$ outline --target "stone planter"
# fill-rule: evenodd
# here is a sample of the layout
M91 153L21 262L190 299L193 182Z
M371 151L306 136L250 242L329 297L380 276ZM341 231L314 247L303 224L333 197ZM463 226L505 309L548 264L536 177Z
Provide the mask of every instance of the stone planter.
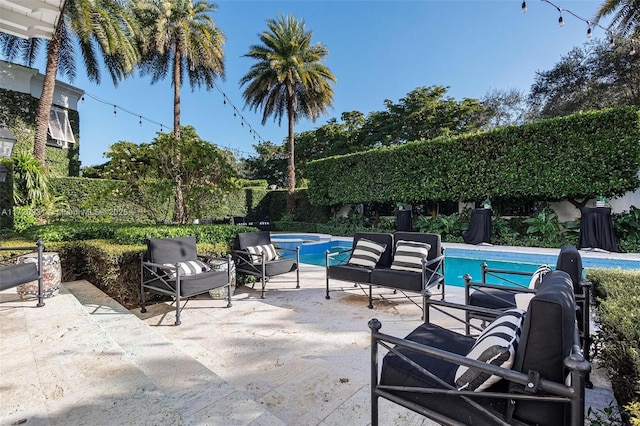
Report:
M54 252L43 252L43 289L44 297L47 298L57 295L61 284L61 266L58 253ZM21 299L33 299L38 297L38 280L20 285L16 287L17 292ZM17 263L38 263L38 253L30 253L18 257Z

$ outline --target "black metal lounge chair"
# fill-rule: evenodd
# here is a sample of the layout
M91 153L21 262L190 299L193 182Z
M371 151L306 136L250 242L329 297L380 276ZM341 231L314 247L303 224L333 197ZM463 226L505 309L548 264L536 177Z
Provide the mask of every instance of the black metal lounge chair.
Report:
M20 252L20 255L30 252L37 252L37 263L13 263L19 255L16 255L5 258L0 261L0 291L15 287L19 285L34 281L38 281L38 297L37 307L45 306L44 299L43 279L42 272L44 245L42 241L38 241L34 246L8 247L0 247L0 251Z
M300 284L299 267L300 263L299 256L299 247L292 249L275 247L271 240L269 231L261 231L257 232L252 232L238 233L232 251L236 266L236 272L240 274L253 276L260 279L262 287L261 292L261 298L265 297L266 282L273 277L295 271L296 273L296 289L300 288ZM295 257L281 257L278 252L288 252Z
M153 239L147 240L147 251L141 254L141 312L146 313L145 296L146 291L172 296L175 300L176 308L176 318L175 325L181 325L180 316L181 311L180 304L181 300L202 294L221 287L227 287L227 307L231 307L231 256L226 257L227 270L213 270L205 262L214 259L206 256L199 256L196 251L196 237L178 237L176 238Z
M372 334L371 370L372 384L372 426L378 425L378 401L381 397L421 414L443 425L519 425L580 426L584 424L585 378L591 367L581 354L575 315L575 304L572 284L568 274L562 271L553 271L548 274L531 301L526 312L515 310L504 313L493 311L497 318L488 328L488 332L478 339L429 323L429 308L444 309L477 310L489 315L490 309L433 300L427 302L426 321L403 339L380 333L381 323L374 319L369 322ZM378 364L378 346L390 351L383 357L381 369Z

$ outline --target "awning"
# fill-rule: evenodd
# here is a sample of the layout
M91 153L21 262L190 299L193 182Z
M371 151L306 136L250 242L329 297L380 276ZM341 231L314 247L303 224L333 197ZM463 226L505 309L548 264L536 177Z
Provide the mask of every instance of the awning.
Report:
M50 39L54 33L56 25L59 19L65 0L0 0L0 31L9 34L25 38L43 38Z

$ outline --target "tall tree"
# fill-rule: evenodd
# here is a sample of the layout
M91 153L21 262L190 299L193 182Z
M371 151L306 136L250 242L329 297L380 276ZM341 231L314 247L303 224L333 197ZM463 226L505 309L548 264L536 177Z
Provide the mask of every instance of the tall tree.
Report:
M636 0L606 0L597 12L596 19L600 19L607 16L612 16L612 20L609 29L621 35L634 38L640 42L640 3Z
M180 91L185 73L192 88L204 86L209 90L214 88L216 78L224 78L224 55L223 48L225 41L224 33L214 22L210 14L216 11L217 7L205 0L174 0L170 1L156 0L136 0L134 8L137 16L143 27L141 73L152 75L152 84L167 77L170 71L173 90L173 101L174 117L173 134L175 139L180 139L181 123ZM176 183L174 221L184 223L186 219L183 189L184 183L180 179ZM175 158L174 167L179 168L180 158ZM182 174L174 173L177 179L181 178Z
M631 46L622 40L612 48L606 40L594 40L581 47L576 47L563 57L551 70L538 72L530 91L528 100L537 118L549 118L571 114L583 110L593 110L616 106L633 105L640 106L640 61L629 53Z
M313 121L326 112L326 108L332 104L334 91L330 83L336 81L335 75L322 63L329 52L321 43L311 44L312 32L306 30L304 20L298 20L292 15L286 16L282 15L276 19L267 20L268 30L262 32L259 37L262 44L251 46L246 56L257 61L240 81L241 86L246 85L243 95L246 104L255 111L263 109L262 125L272 114L280 125L283 117L286 113L288 120L288 186L287 209L291 214L295 208L293 196L296 184L295 167L295 154L294 125L301 117L306 117Z
M41 164L45 166L45 149L51 108L52 104L56 78L58 71L73 81L76 76L76 50L79 49L90 80L99 84L101 80L98 58L100 53L114 84L132 73L138 60L138 53L134 43L135 23L120 0L66 0L52 38L46 44L47 53L45 74L42 91L38 104L34 142L34 154ZM11 62L19 58L22 63L32 67L40 50L45 44L44 40L35 38L24 39L0 32L0 45L6 58Z

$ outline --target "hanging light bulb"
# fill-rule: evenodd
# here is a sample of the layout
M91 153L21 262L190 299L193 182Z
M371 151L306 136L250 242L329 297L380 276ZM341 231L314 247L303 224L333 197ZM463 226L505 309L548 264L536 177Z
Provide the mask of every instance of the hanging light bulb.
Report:
M631 50L629 53L630 56L634 56L636 53L635 47L633 44Z
M558 19L558 24L561 28L564 24L564 21L562 15L560 15Z
M523 13L527 12L527 6L526 1L523 1L521 5L521 12Z
M139 116L139 125L142 126L142 118L143 117Z
M116 105L113 105L114 109L113 112L115 118L117 115Z
M227 102L226 99L226 95L223 95L223 103L225 106Z
M592 36L592 31L591 22L589 21L587 21L588 28L587 31L587 38L591 38Z
M609 45L610 48L614 48L615 46L615 40L612 34L610 34Z

